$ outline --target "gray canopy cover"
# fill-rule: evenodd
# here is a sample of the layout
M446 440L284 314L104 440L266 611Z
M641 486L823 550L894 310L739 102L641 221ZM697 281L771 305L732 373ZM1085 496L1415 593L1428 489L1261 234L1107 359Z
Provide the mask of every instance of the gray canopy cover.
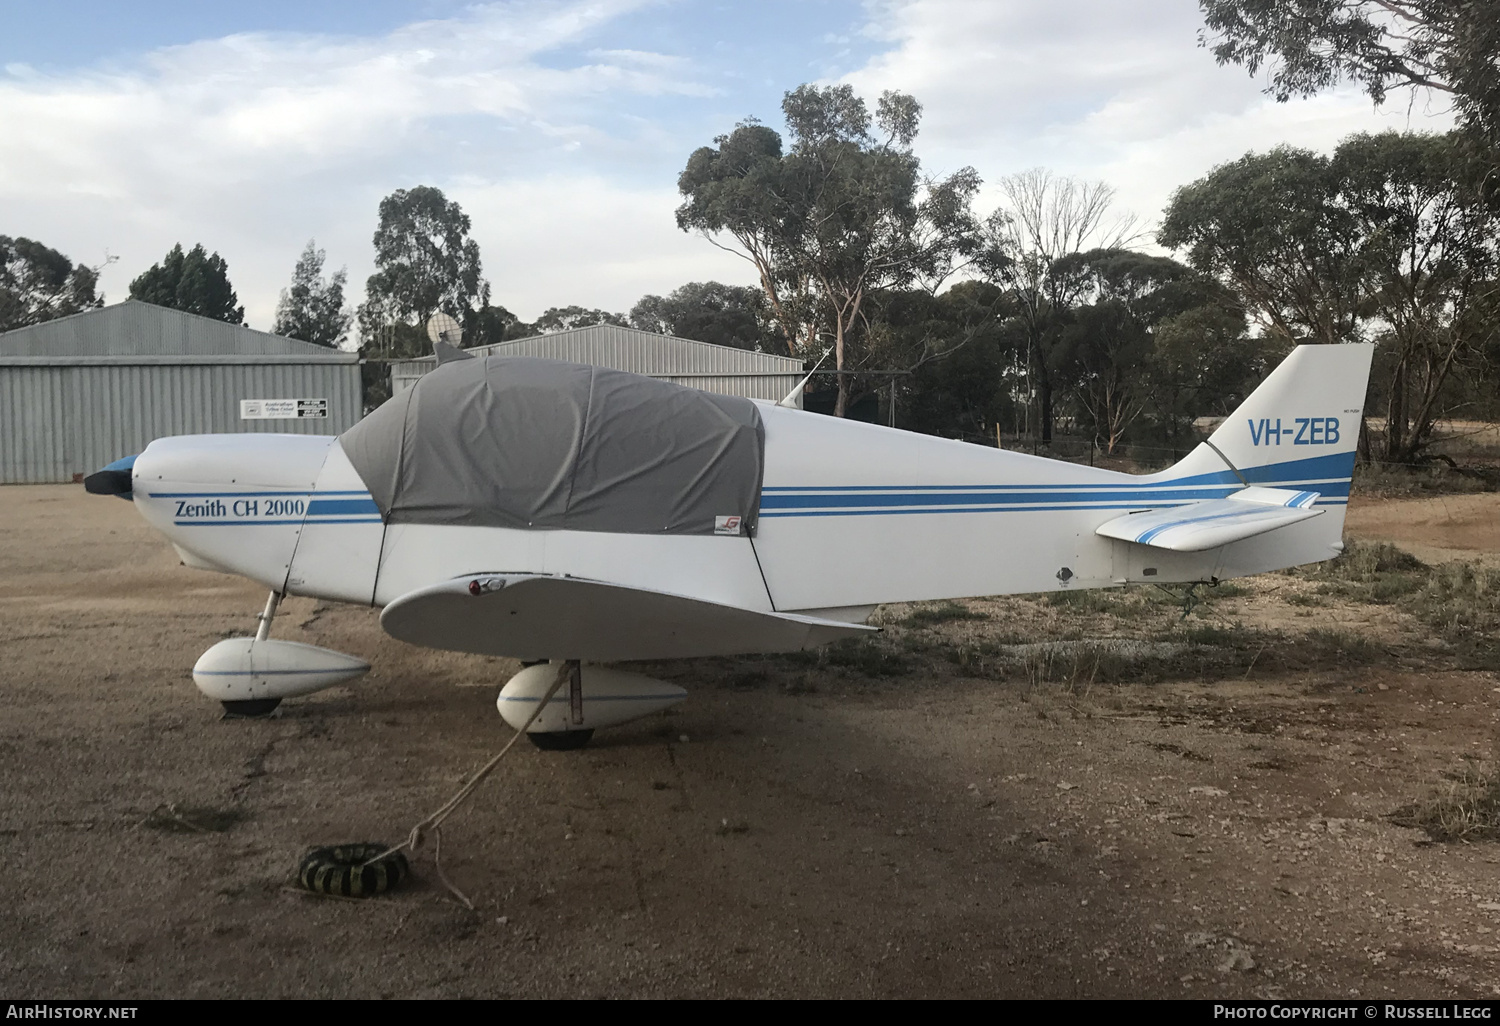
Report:
M763 427L757 407L747 399L714 394L614 370L545 359L492 357L446 361L339 437L343 448L388 522L642 533L702 534L749 533L757 515L763 465Z

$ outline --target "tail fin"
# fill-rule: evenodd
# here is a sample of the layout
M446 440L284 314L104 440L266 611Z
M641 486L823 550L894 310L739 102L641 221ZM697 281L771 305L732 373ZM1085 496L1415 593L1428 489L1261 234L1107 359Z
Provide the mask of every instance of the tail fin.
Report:
M1325 484L1343 486L1337 490L1314 489L1329 497L1335 492L1347 499L1374 345L1365 343L1298 346L1213 433L1209 439L1169 472L1172 478L1229 472L1246 483L1279 486Z
M1233 577L1328 559L1343 550L1342 534L1374 345L1352 344L1299 345L1199 447L1158 479L1181 485L1242 487L1259 485L1318 494L1308 501L1324 515L1224 547L1215 577Z

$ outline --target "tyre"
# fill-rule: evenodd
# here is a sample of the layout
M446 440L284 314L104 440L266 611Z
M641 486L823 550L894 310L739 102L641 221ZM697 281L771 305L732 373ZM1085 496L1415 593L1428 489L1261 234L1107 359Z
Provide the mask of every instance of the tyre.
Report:
M594 733L593 729L552 732L531 732L526 735L533 745L539 749L547 751L569 751L578 750L587 745Z
M221 702L224 709L225 718L262 718L270 715L281 703L282 698L275 698L228 701Z
M390 846L376 842L363 842L311 849L299 864L297 879L301 886L316 893L359 898L377 895L393 888L407 875L409 868L405 855L399 851L382 855Z

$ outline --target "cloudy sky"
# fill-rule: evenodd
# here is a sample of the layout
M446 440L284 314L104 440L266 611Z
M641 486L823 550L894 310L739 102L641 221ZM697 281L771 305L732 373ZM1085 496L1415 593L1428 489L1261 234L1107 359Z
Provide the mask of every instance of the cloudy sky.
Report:
M331 269L347 264L356 301L371 267L378 200L396 188L436 184L470 214L496 301L529 320L550 306L572 304L627 310L640 295L695 280L750 281L746 265L675 228L676 178L690 152L751 114L780 128L779 97L802 82L849 82L871 102L886 88L914 93L926 111L916 150L933 173L973 164L988 182L1036 166L1111 183L1123 207L1154 221L1174 188L1245 152L1284 143L1326 149L1352 131L1446 128L1447 113L1394 96L1380 111L1352 91L1277 105L1238 67L1220 68L1197 43L1197 0L528 0L487 4L426 0L261 0L257 2L0 0L0 234L31 236L89 265L113 259L102 278L109 302L124 299L129 281L180 241L222 253L253 327L268 328L296 257L310 237L327 251Z

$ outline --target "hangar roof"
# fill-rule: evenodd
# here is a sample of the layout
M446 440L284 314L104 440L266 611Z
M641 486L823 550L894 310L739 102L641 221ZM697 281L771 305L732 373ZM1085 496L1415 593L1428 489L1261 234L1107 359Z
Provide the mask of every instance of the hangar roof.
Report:
M470 350L474 355L529 356L565 360L637 373L660 374L718 374L740 372L800 373L803 360L730 347L609 324L597 324L575 329L508 341Z
M730 347L609 324L599 324L473 348L464 351L479 357L529 357L560 360L624 371L723 394L778 400L789 392L804 374L802 359ZM392 389L399 394L436 366L433 356L392 362Z
M22 357L74 361L116 358L182 358L185 363L202 359L288 357L325 362L357 362L357 355L135 300L127 300L121 303L83 312L0 334L0 358Z

